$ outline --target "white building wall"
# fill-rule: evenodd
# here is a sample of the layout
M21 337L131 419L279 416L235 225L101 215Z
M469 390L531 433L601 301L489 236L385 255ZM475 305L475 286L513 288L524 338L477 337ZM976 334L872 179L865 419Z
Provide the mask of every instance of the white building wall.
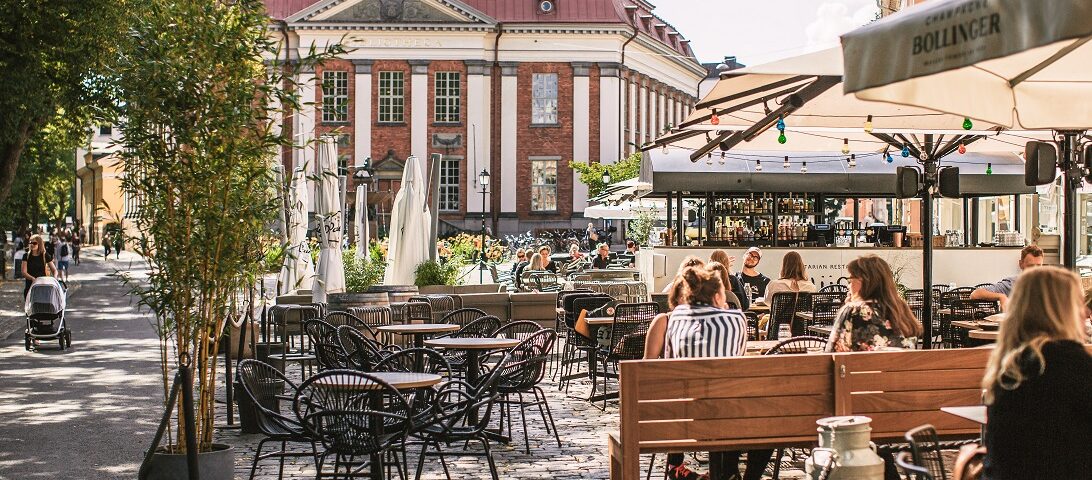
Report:
M584 63L574 63L573 96L573 144L572 161L586 163L590 162L590 84L589 71L592 64ZM588 186L574 177L572 199L573 213L582 213L587 205L588 193Z
M600 109L600 155L599 162L604 163L613 163L621 158L619 137L623 127L620 116L619 91L620 85L617 66L604 64L600 64L599 95Z
M428 60L410 60L411 76L411 154L417 156L423 163L428 161L428 128L431 118L429 114Z
M501 195L501 213L516 213L516 192L518 187L516 178L517 144L517 126L518 84L516 74L517 65L502 65L501 94L501 139L501 168L502 172Z

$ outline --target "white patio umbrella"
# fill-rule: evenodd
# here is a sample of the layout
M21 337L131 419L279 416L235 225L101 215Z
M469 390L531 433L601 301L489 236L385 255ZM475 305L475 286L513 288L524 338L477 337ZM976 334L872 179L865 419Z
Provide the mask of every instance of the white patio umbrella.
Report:
M366 196L367 184L359 184L356 189L355 211L357 219L355 220L357 241L357 248L356 253L358 258L366 262L369 260L368 256L369 244L369 230L366 200Z
M345 292L344 269L342 255L342 237L343 213L341 204L340 183L337 170L337 160L336 139L331 136L323 136L317 144L316 169L316 183L317 187L316 212L319 222L319 234L320 246L318 267L312 293L313 302L326 302L328 294Z
M293 171L292 182L289 193L289 204L287 218L288 224L286 228L287 233L286 254L280 276L280 294L292 293L297 289L311 289L315 272L307 239L307 222L308 184L305 171L305 165Z
M431 216L426 204L426 188L423 171L419 159L413 155L406 160L401 183L392 208L388 252L388 263L383 282L389 285L405 285L414 283L416 269L419 264L429 259L429 248L436 248L428 245L429 231Z

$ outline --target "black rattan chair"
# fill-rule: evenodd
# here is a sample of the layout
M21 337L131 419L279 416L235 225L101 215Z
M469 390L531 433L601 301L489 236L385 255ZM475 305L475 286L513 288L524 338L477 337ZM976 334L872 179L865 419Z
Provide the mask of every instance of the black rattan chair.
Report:
M571 323L566 325L566 340L560 361L559 369L561 373L558 385L559 390L564 390L567 394L571 380L579 376L579 374L572 374L573 366L586 360L589 364L595 359L595 351L600 348L596 338L588 338L574 330L574 326L576 319L575 315ZM604 294L591 294L587 296L573 298L571 305L571 310L578 316L580 311L585 310L592 311L602 307L613 301L610 297ZM566 317L570 308L566 306Z
M610 346L604 349L600 349L597 354L602 362L602 369L599 376L603 376L603 410L606 408L607 381L609 365L614 365L616 375L618 371L618 361L643 359L646 335L652 321L658 313L658 305L652 301L643 303L622 303L615 307L614 321L611 326ZM592 396L596 390L596 375L593 375Z
M515 339L521 341L543 329L537 322L528 320L521 320L508 323L500 327L488 336L493 337Z
M281 412L281 402L290 403L298 392L298 386L271 365L252 359L245 359L239 363L237 373L244 395L249 396L258 428L264 438L258 442L249 477L253 480L258 463L262 460L275 457L279 458L279 477L283 476L284 458L308 456L316 459L315 443L292 412ZM280 451L262 455L263 446L269 441L282 443ZM286 447L288 443L301 443L311 447L309 452L289 452Z
M308 337L314 352L320 371L328 369L339 369L350 368L346 354L337 337L337 328L324 320L312 319L304 323L304 330Z
M411 429L413 413L411 406L398 390L379 378L367 373L351 370L326 370L305 381L300 387L294 402L294 409L305 431L321 443L323 450L318 456L316 478L324 477L323 466L329 457L333 458L335 477L343 466L350 472L359 462L353 462L356 457L371 457L370 462L386 459L394 462L401 478L405 477L401 459L404 455L406 439ZM378 467L372 462L373 471ZM390 478L389 472L384 478Z
M933 425L926 424L906 432L905 438L910 445L914 464L927 470L931 477L936 480L947 480L948 478L938 436Z
M451 368L444 356L437 351L429 348L408 348L385 356L374 365L374 371L381 372L412 372L437 374L443 376L450 376Z
M375 365L385 357L396 352L399 347L391 346L384 346L366 337L358 330L350 326L342 326L337 328L337 339L344 352L348 368L364 372L373 371Z
M816 336L798 336L780 342L763 354L766 355L797 354L806 354L809 348L825 348L829 339Z
M490 422L493 407L498 394L498 382L508 371L509 360L505 356L497 367L475 385L456 380L445 383L435 392L433 405L420 417L425 419L417 427L414 434L423 443L418 463L415 479L420 480L425 456L432 455L439 456L446 475L448 469L444 457L444 446L456 443L480 442L485 450L483 454L471 453L464 448L457 451L459 455L484 455L488 462L491 478L495 480L499 479L486 430ZM436 451L430 452L430 447Z
M411 301L400 305L401 312L400 316L402 323L408 324L413 323L434 323L431 304L426 301Z
M848 286L840 284L831 284L823 287L818 290L819 293L838 293L843 295L843 296L849 293Z
M804 335L806 331L805 323L797 317L798 313L807 312L811 310L810 294L806 292L777 292L770 300L770 317L766 326L766 339L776 338L781 324L788 324L794 336Z
M845 293L839 292L820 292L811 294L811 310L812 316L811 321L805 322L805 333L806 327L815 326L829 326L833 324L837 316L837 312L841 307L845 299Z
M418 302L429 303L432 314L432 321L437 322L446 314L457 309L456 305L456 301L454 297L450 295L436 294L416 295L409 299L409 303Z
M991 300L956 300L949 306L950 313L943 318L947 321L941 323L946 334L944 338L946 343L955 348L966 346L967 342L967 329L955 327L950 322L955 321L979 321L989 316L999 312L997 303Z
M526 407L538 407L548 435L552 432L560 448L561 442L545 394L538 385L544 379L548 354L556 340L556 333L548 329L541 329L523 340L509 351L509 363L506 367L506 371L498 386L499 392L504 398L500 401L504 407L501 411L501 422L502 430L505 416L509 419L509 437L511 437L511 426L513 422L508 406L518 406L522 422L525 444L525 453L530 454L526 413ZM534 395L534 400L524 400L524 394ZM518 400L511 400L513 395L517 396Z
M379 342L380 335L375 327L365 322L360 318L349 312L335 311L327 314L325 318L326 322L334 326L335 328L344 325L349 325L361 331L362 333Z
M485 311L475 308L462 308L450 312L443 316L438 323L442 323L459 325L461 327L473 321L489 315Z
M905 474L909 480L935 480L933 476L929 473L929 470L914 463L910 452L900 452L895 458L895 463Z
M370 306L368 307L353 307L348 309L348 313L352 315L364 323L374 328L391 324L391 311L390 307L384 306Z
M274 366L286 371L288 363L300 363L301 376L307 376L306 370L315 362L316 358L308 342L303 330L304 323L309 320L321 318L321 312L320 307L313 305L287 305L282 308L272 309L271 313L273 326L278 338L275 342L280 344L280 353L271 355L269 359Z

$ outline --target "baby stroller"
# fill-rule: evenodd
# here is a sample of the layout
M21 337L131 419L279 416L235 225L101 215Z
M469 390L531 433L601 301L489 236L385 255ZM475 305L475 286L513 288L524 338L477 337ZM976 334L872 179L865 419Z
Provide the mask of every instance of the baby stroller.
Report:
M29 291L25 303L25 311L27 322L25 333L25 347L28 352L42 340L57 340L62 351L71 345L71 334L65 323L64 312L66 305L66 292L56 278L43 276L36 278Z

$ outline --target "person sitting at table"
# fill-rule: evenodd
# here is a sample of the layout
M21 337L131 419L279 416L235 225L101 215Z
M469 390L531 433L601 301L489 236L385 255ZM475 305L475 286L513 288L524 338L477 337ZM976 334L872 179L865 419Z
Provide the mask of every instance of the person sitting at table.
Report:
M875 255L865 255L850 261L846 266L848 273L850 295L848 300L839 311L832 329L825 351L830 352L867 351L883 347L915 348L923 327L915 317L906 301L898 294L891 269L885 260Z
M516 257L515 261L512 266L511 272L514 276L517 275L517 270L522 269L520 268L528 263L527 258L527 253L523 248L519 248L516 252L515 257Z
M693 255L689 255L682 260L675 276L671 282L670 282L663 288L662 293L670 293L674 285L674 281L677 280L684 270L690 267L700 267L704 266L704 261ZM668 305L673 309L673 303Z
M726 292L718 273L703 266L697 265L683 268L672 284L669 297L670 313L658 315L652 322L647 333L644 359L664 358L732 357L744 355L746 349L747 327L746 319L740 311L726 309ZM667 478L693 480L704 478L723 480L739 478L739 451L710 452L710 471L707 478L687 469L682 454L669 454L667 461ZM774 450L753 450L747 452L747 465L744 480L760 480Z
M800 254L794 251L790 251L784 256L780 273L780 278L769 283L766 288L766 297L772 299L773 295L779 292L816 292L817 288L808 278L806 268Z
M765 298L766 294L766 288L770 281L768 277L756 270L761 260L762 253L760 248L756 247L749 247L745 253L743 270L738 274L738 278L742 284L750 302L760 298Z
M710 256L710 260L724 265L729 273L730 284L730 291L740 300L740 310L749 310L751 302L749 297L745 292L744 285L736 275L732 274L732 267L735 261L735 257L730 256L725 250L717 249L712 252Z
M633 240L631 239L626 241L626 253L631 255L635 255L639 250L639 245Z
M569 261L571 262L578 261L584 258L584 254L580 250L579 245L575 243L572 243L569 248Z
M1013 275L1005 278L992 285L975 289L971 294L970 298L973 300L988 300L997 301L1002 311L1006 310L1007 304L1017 275ZM1021 272L1034 267L1042 266L1044 261L1044 254L1041 248L1035 245L1029 245L1022 248L1018 265Z
M1086 350L1083 324L1084 310L1078 277L1070 271L1055 267L1046 267L1025 271L1015 281L1007 318L1001 324L998 339L988 361L982 384L988 420L983 439L987 452L984 460L985 478L992 480L1025 479L1064 479L1089 478L1092 467L1092 384L1092 358Z
M542 259L543 263L542 266L542 270L551 271L549 272L558 273L558 267L555 262L550 259L552 251L549 246L544 245L539 248L538 253Z
M715 261L711 261L706 264L706 268L718 274L718 277L721 281L725 289L726 302L729 308L741 310L741 304L740 300L731 290L731 280L732 276L726 267L722 264Z
M610 264L610 251L608 245L605 243L600 243L597 248L597 255L592 260L592 268L597 269L607 269Z

